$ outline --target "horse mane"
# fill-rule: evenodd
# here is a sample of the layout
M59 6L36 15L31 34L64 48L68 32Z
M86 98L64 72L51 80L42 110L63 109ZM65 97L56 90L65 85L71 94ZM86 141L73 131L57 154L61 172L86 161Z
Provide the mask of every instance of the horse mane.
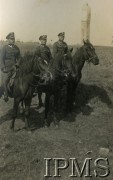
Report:
M82 60L83 52L84 45L78 48L77 49L73 56L73 58L75 62L80 61L81 58Z
M60 52L58 53L57 54L54 58L54 60L50 63L49 67L55 69L57 68L58 70L60 68L63 56L64 55Z
M33 62L34 54L28 51L28 52L25 53L23 57L21 57L20 62L20 69L21 73L26 74L26 73L30 73L32 70Z

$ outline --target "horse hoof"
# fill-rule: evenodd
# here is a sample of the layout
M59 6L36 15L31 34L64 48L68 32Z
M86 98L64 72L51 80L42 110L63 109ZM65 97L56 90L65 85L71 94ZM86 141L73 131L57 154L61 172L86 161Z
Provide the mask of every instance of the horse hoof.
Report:
M3 100L6 102L8 102L9 99L7 95L4 95Z
M55 125L55 129L58 129L59 127L59 125Z
M46 125L45 123L44 128L47 129L48 127L47 123Z
M10 129L13 133L14 131L14 127L10 126Z
M25 129L29 132L32 130L30 128L25 126Z
M44 125L44 128L48 128L49 126L48 122L47 124L46 122Z

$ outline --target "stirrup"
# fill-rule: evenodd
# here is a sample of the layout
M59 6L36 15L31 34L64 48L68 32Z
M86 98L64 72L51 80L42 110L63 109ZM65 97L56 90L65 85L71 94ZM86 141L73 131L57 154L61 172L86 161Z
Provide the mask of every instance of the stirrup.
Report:
M4 94L3 100L6 102L9 100L8 95Z

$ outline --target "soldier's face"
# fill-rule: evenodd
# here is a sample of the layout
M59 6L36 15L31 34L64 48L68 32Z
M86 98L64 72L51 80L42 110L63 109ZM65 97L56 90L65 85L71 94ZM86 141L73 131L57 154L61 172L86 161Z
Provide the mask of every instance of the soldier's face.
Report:
M64 40L64 36L59 36L59 41L63 41Z
M44 45L46 45L47 41L48 40L41 40L41 44Z
M15 43L15 39L14 38L12 39L8 39L8 43L10 44L14 44Z

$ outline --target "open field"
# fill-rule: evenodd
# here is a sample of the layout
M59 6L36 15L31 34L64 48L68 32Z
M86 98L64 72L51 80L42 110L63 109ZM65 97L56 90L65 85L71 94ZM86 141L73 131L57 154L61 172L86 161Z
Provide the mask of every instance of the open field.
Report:
M107 180L113 180L113 104L113 47L96 47L96 51L98 55L101 63L97 66L93 66L92 64L85 64L82 75L82 79L77 89L76 100L76 105L71 116L67 117L63 117L60 121L60 125L57 130L52 123L49 128L45 129L43 126L43 113L39 114L36 108L37 106L37 97L34 98L32 103L31 110L31 116L30 118L31 126L37 128L29 134L24 128L24 123L21 114L16 121L15 128L15 133L12 133L9 128L10 124L13 102L11 98L7 104L1 98L0 103L0 180L44 180L45 168L45 163L44 158L50 157L51 158L60 157L67 158L77 158L81 166L85 158L88 157L93 158L91 166L92 178L82 178L77 177L73 178L68 178L71 173L70 167L66 169L61 172L62 178L46 178L49 180L57 179L66 180L74 179L75 180L85 180L83 179L100 180L102 179ZM106 178L94 177L94 160L100 157L108 157L110 168L110 175ZM105 148L109 151L106 155L101 153L101 148ZM51 174L54 174L54 163L51 163ZM87 151L91 151L91 153L86 155ZM101 170L100 172L102 175L105 171ZM21 46L20 48L24 51L26 50Z

